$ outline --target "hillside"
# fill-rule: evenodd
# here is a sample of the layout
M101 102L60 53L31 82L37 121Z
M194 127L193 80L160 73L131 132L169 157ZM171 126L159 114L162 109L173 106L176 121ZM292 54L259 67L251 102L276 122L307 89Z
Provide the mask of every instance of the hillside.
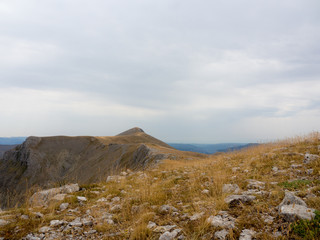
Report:
M24 143L5 153L0 161L0 193L1 207L13 206L17 203L22 201L27 190L30 191L37 187L43 187L47 188L68 182L77 182L81 184L86 184L104 180L111 174L117 173L124 169L130 169L134 170L143 169L156 162L162 159L178 158L181 153L163 142L145 133L140 128L135 128L116 136L106 137L88 137L90 136L76 137L59 136L51 137L28 137Z
M0 160L2 158L3 154L7 151L16 147L18 145L0 145Z
M176 159L167 159L143 171L124 171L96 184L67 186L36 193L24 207L0 212L0 236L9 239L18 239L24 237L28 239L157 239L161 240L182 239L241 239L320 239L320 233L320 134L316 133L307 136L274 143L260 145L238 151L211 156L205 159L192 158L186 155ZM42 207L33 205L45 199L49 204ZM48 201L48 192L57 194Z

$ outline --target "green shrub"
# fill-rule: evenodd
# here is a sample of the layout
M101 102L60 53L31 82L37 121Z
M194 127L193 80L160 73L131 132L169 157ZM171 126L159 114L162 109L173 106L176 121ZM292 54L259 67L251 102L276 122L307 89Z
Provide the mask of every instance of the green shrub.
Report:
M293 190L300 189L312 183L310 180L296 180L289 182L287 181L279 183L278 185L285 188L289 190Z
M320 213L319 211L315 211L316 216L315 217L313 220L299 220L296 222L291 224L290 229L291 227L291 235L295 236L300 237L303 239L311 240L314 239L320 239Z

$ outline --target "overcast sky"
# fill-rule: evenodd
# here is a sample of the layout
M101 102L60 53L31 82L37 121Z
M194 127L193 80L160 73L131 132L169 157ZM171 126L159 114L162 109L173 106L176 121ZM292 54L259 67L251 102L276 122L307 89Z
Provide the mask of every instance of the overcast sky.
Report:
M314 0L148 0L0 0L0 136L6 137L11 136L86 135L105 136L114 135L137 125L151 135L168 142L203 143L236 142L253 142L287 138L320 130L320 0Z

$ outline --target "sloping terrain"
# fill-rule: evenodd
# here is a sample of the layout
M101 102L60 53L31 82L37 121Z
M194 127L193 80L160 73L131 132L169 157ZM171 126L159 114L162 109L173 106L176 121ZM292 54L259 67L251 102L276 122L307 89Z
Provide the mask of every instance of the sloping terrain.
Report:
M3 154L7 151L16 147L18 145L0 145L0 160L2 158Z
M261 145L235 152L213 155L206 159L190 159L187 155L177 160L165 160L152 168L135 172L130 171L122 172L96 184L82 185L80 190L69 194L45 207L33 207L27 204L27 207L14 209L0 213L0 235L6 239L68 239L155 239L159 240L178 239L207 239L320 239L320 134L313 134L305 138L303 137L281 142Z
M27 190L31 190L35 187L50 187L68 182L77 182L81 184L90 183L105 180L108 175L117 173L122 169L133 169L131 170L143 169L152 163L165 158L178 158L180 153L168 145L159 140L148 135L138 128L134 128L117 136L111 137L68 137L64 136L46 137L29 137L24 143L5 153L0 161L0 193L1 207L12 206L22 200Z

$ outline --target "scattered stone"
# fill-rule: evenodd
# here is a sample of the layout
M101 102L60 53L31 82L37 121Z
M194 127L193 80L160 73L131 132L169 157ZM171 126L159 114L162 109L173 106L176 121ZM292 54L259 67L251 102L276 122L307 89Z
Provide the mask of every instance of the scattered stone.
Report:
M182 229L176 229L171 232L167 231L162 234L159 239L160 240L172 240L178 235L181 230Z
M224 228L223 230L215 232L214 237L214 239L223 240L224 240L228 237L226 236L230 233L226 230Z
M232 172L236 172L240 170L240 167L233 167L232 170Z
M169 231L177 227L176 225L168 225L164 226L159 226L157 227L153 230L154 232L163 233L167 231Z
M67 194L61 193L63 194L58 194L51 198L53 199L50 200L50 204L52 202L56 202L63 201L65 198Z
M29 218L29 216L27 215L22 215L21 214L20 219L24 220L28 220Z
M87 218L83 218L85 219L82 219L82 224L85 226L93 226L93 221Z
M286 221L291 222L295 221L296 219L296 218L308 220L312 220L315 216L314 209L307 208L306 206L299 205L293 204L289 204L291 205L285 205L281 206L280 210L280 214L283 216Z
M223 193L240 193L241 190L240 189L238 185L236 184L224 184L222 190Z
M215 216L210 216L207 220L208 223L215 227L218 227L231 229L235 228L235 218L231 217L226 211L221 211L220 210L219 215Z
M292 164L290 167L293 169L301 168L302 166L302 164Z
M111 199L112 203L120 202L120 197L115 197Z
M200 192L203 194L208 195L210 192L208 189L205 189Z
M59 207L60 211L63 211L67 209L69 205L69 203L62 203L62 205L61 203Z
M149 221L147 227L148 229L152 229L156 227L157 226L156 223L155 223L151 221Z
M307 169L306 172L306 174L310 175L313 174L313 169Z
M10 223L10 222L3 219L0 219L0 226L4 226Z
M277 238L282 237L282 233L278 231L274 232L272 233L274 234L272 234L274 238Z
M45 216L43 214L39 212L35 212L34 214L36 218L42 218Z
M265 188L265 183L263 182L251 179L248 179L247 181L248 183L247 188L250 189L257 189L261 190Z
M250 189L247 191L242 192L243 195L250 195L254 194L255 195L259 195L268 196L270 193L266 191L255 189Z
M64 224L65 222L66 221L58 220L51 220L50 222L50 226L53 227L59 226Z
M110 208L110 212L114 213L119 212L121 211L122 207L121 205L117 204L115 205L114 206Z
M272 168L273 173L274 172L278 172L279 168L275 166Z
M230 206L228 207L233 207L241 203L244 204L248 204L252 203L252 201L256 199L256 197L251 195L231 195L226 198L225 197L225 202Z
M306 203L300 198L294 195L292 192L286 191L285 194L285 196L282 202L279 204L278 209L280 210L281 207L285 205L292 205L290 204L300 205L306 207L307 207Z
M195 221L201 218L205 213L203 212L199 213L196 213L189 218L191 221Z
M269 215L263 215L262 217L265 223L270 224L272 224L274 221L274 217L273 217Z
M41 233L46 233L51 231L52 229L50 227L46 226L42 227L39 229L40 234Z
M77 200L80 202L88 201L87 200L87 198L82 196L77 196Z
M311 162L319 159L319 156L314 154L310 154L308 153L304 155L304 163L308 164L311 163Z
M120 175L121 176L127 176L128 174L128 173L124 171L125 172L121 172Z
M107 202L109 201L105 198L103 197L99 199L98 198L97 202Z
M77 218L73 220L73 221L69 223L70 226L77 227L82 227L83 226L83 222L82 224L80 217Z
M167 205L163 205L159 208L159 212L162 214L168 214L170 212L179 212L177 211L179 210L174 207Z
M242 231L240 235L239 240L251 240L253 238L256 233L255 231L247 229L246 229L242 230Z
M31 206L36 207L40 207L47 206L48 204L56 195L61 194L66 194L76 192L80 189L78 184L69 184L71 185L66 185L59 188L54 188L37 192L33 194L29 200Z

